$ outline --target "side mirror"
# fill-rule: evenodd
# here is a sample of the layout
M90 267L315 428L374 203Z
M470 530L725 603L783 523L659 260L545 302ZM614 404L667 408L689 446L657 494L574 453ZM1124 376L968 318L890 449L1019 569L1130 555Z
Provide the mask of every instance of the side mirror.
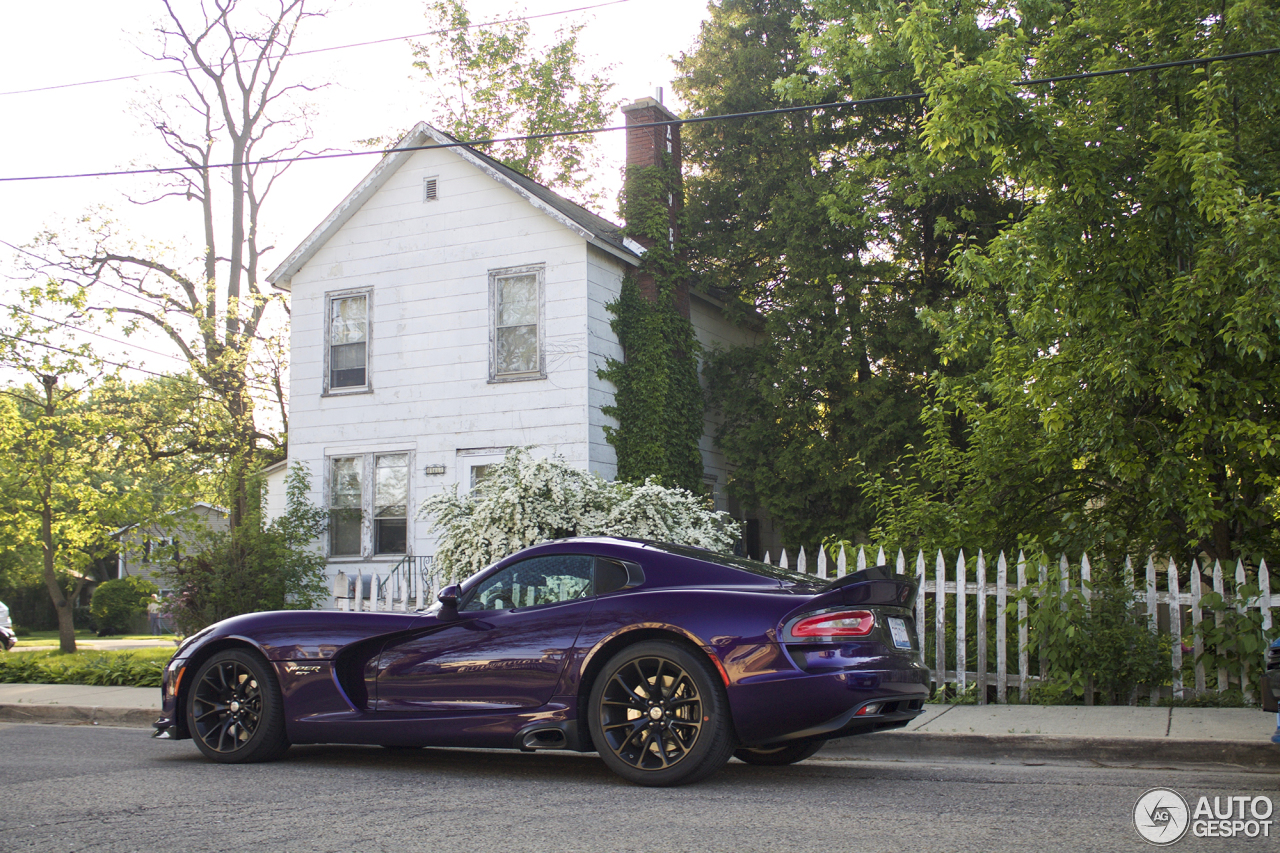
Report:
M460 590L460 586L456 584L452 584L443 588L437 595L437 599L445 608L457 609Z

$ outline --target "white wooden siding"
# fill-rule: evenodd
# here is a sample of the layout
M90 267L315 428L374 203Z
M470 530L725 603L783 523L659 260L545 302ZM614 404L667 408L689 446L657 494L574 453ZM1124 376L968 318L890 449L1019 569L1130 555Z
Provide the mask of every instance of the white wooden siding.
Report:
M290 458L310 465L316 503L325 505L321 487L326 457L378 449L410 450L414 457L411 488L416 503L452 484L469 485L469 468L456 455L458 448L535 446L606 475L616 468L592 443L594 433L603 439L599 406L606 403L593 368L610 344L594 347L588 342L606 303L616 295L623 265L588 247L585 240L448 150L416 152L292 277L291 402ZM488 382L489 330L488 271L532 264L544 265L546 379L498 383ZM325 293L353 287L370 287L369 393L323 397ZM434 542L421 522L410 525L410 548L414 554L432 554ZM438 201L422 201L422 179L429 173L437 178ZM426 475L424 465L445 464L445 475Z
M597 375L599 370L605 368L608 359L622 360L623 353L616 334L610 324L612 316L607 307L619 297L625 269L623 263L599 250L592 248L588 251L588 292L586 326L588 341L588 358L587 371L588 393L587 411L589 451L589 469L606 480L613 480L617 475L617 460L615 448L607 442L604 426L617 427L619 422L602 412L602 408L614 405L615 386Z

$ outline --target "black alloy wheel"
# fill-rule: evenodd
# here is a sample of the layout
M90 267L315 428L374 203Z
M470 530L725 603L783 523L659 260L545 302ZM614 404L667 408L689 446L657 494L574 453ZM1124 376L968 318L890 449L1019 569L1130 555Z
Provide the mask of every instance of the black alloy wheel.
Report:
M746 763L759 766L783 766L802 761L816 754L826 743L824 739L791 742L778 746L765 747L743 748L736 749L733 756Z
M645 786L672 786L698 781L724 766L736 746L724 686L704 654L672 642L651 641L625 648L608 662L594 682L589 705L589 721L594 744L605 764L628 781Z
M282 702L278 682L269 664L255 654L239 650L227 650L216 654L200 667L191 686L186 705L188 730L202 753L210 759L225 763L238 763L268 761L279 757L290 745L285 736Z

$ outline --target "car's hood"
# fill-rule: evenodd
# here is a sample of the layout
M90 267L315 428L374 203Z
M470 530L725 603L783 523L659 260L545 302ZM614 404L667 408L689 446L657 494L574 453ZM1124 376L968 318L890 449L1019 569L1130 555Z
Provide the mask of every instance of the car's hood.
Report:
M268 660L328 660L349 644L380 635L392 634L425 624L424 620L434 618L415 612L274 611L232 617L209 627L179 648L177 656L188 657L203 646L221 639L232 638L246 641L258 648Z

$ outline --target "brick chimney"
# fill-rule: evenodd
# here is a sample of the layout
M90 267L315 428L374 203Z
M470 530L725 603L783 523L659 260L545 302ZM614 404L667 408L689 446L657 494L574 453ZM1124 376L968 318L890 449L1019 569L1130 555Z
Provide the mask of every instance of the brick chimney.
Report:
M668 164L673 168L676 179L663 201L668 211L668 247L674 249L679 243L679 215L683 204L682 161L680 126L673 124L660 125L655 123L676 120L676 116L661 103L662 92L660 88L655 90L656 97L641 98L622 107L627 126L627 167L648 167ZM675 307L687 319L690 313L688 281L682 278L676 286ZM641 293L651 301L657 301L656 285L652 275L641 268L637 280ZM650 237L632 234L632 238L647 250L657 243Z

